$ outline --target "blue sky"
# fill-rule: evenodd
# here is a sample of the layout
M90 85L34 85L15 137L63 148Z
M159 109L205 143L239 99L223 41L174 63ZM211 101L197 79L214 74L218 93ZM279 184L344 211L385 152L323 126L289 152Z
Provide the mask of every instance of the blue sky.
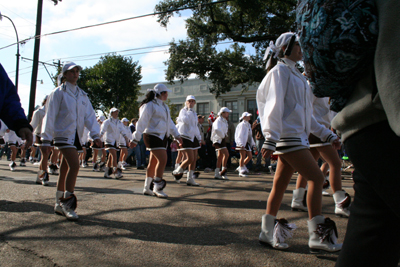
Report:
M142 66L142 84L165 81L165 66L163 62L168 59L168 46L154 47L160 45L166 45L174 39L176 40L186 39L186 31L184 21L191 12L185 11L180 18L176 16L171 20L167 29L161 27L153 16L102 26L59 34L46 36L41 39L39 61L51 63L60 60L61 62L72 61L84 67L94 66L99 60L101 56L96 54L147 47L151 48L118 53L122 55L129 55ZM77 0L64 0L55 6L51 0L43 0L42 34L49 33L152 13L155 6L159 1L151 0L118 0L113 2L108 0L85 1ZM17 1L0 1L0 12L12 19L17 29L20 40L35 36L37 0L19 0ZM32 66L32 61L20 59L19 92L22 105L27 114L28 109ZM8 73L11 80L15 82L16 56L17 47L15 45L4 49L0 49L0 62ZM36 104L40 104L45 95L49 93L54 87L52 82L44 67L40 65L37 80ZM16 42L15 32L10 21L4 17L0 24L0 48ZM33 59L34 40L29 40L26 44L20 46L21 57ZM47 66L48 70L54 74L57 70L53 67ZM225 48L227 44L220 48Z

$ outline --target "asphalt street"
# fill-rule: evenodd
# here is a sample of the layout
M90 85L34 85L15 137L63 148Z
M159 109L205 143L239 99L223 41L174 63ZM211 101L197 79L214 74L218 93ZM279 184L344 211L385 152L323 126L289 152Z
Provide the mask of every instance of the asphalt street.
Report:
M50 175L50 185L46 187L35 184L37 167L30 163L11 172L8 167L9 161L0 160L0 266L334 266L338 253L309 254L308 244L307 214L303 212L294 212L289 209L297 175L293 176L278 215L297 225L293 238L287 241L291 247L286 251L280 251L259 245L258 241L261 225L261 216L265 213L266 201L272 185L273 176L262 173L251 173L248 178L243 178L232 172L228 173L229 181L214 180L214 174L201 172L198 181L201 185L197 187L186 186L185 179L179 184L174 181L169 168L165 172L165 178L168 182L165 192L170 196L166 199L142 195L145 171L132 167L124 171L124 177L119 180L103 178L103 173L93 172L91 168L81 168L79 174L75 192L78 199L77 213L81 218L76 222L67 221L63 216L54 215L54 208L57 176ZM343 240L348 219L334 216L334 202L332 197L323 197L323 215L335 220L339 234L339 243ZM342 186L353 197L353 181L346 175Z

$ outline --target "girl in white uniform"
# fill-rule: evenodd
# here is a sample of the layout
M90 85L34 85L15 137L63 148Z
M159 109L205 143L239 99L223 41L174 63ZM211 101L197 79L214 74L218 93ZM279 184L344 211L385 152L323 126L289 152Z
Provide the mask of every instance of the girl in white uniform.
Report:
M1 149L5 146L5 142L4 137L6 133L6 131L8 128L2 120L0 118L0 149ZM0 157L1 159L1 154Z
M17 166L15 162L18 150L19 149L21 149L21 155L20 166L25 166L25 147L24 143L26 143L19 137L18 137L14 131L7 129L6 131L5 138L7 141L8 145L11 150L11 162L9 165L11 171L14 171L16 166Z
M129 143L128 135L126 134L121 122L118 118L119 110L116 108L112 108L110 111L110 118L104 121L101 127L100 135L103 137L105 144L105 148L109 153L107 162L107 166L105 169L104 178L111 178L110 174L114 174L115 178L118 179L123 178L122 171L119 167L118 169L117 158L117 151L119 151L117 142L119 142L120 135L122 135L127 143Z
M229 157L229 153L227 147L225 139L228 133L228 123L227 119L231 111L226 106L220 109L218 115L219 117L213 122L212 126L211 141L217 152L218 150L217 162L215 172L215 179L228 179L226 175L227 169L227 162Z
M121 133L119 140L118 145L120 149L120 156L118 164L118 167L123 170L125 170L126 161L125 163L125 161L128 154L128 150L129 142L127 143L125 138ZM125 136L131 136L132 133L131 132L129 125L129 120L126 118L121 119L121 121L123 125L123 129L124 129Z
M311 133L309 137L311 150L310 151L313 155L314 159L317 160L321 157L329 166L329 180L334 193L333 196L335 204L335 214L339 216L349 217L350 213L349 208L351 201L350 195L342 189L341 172L341 162L337 152L329 142L324 142ZM329 98L318 98L314 96L313 99L313 115L317 122L329 129L332 120L335 114L334 112L329 110ZM303 204L307 184L307 180L300 174L297 179L296 188L293 192L292 206L292 210L307 211L307 207Z
M41 153L41 157L38 174L37 173L36 183L39 184L46 186L49 184L49 175L47 171L49 154L47 154L48 149L42 149L42 143L40 139L41 138L42 122L43 118L45 117L46 111L45 105L48 97L47 95L42 102L42 107L41 107L36 110L35 111L32 116L31 125L34 130L33 132L35 137L33 140L34 140L34 144L40 149Z
M81 142L82 149L82 153L79 153L80 163L81 167L85 168L88 167L87 162L85 160L87 151L85 150L87 149L86 146L88 141L88 137L89 131L85 126Z
M97 145L101 146L99 135L99 126L96 121L96 116L87 94L77 86L77 81L82 68L72 62L67 62L63 67L60 75L58 81L61 85L52 91L47 100L46 107L47 112L43 120L41 141L43 147L46 147L50 152L50 143L54 138L54 144L61 152L62 158L57 186L55 210L55 214L64 215L69 220L77 220L78 216L75 211L77 204L77 199L74 193L74 190L79 170L79 162L78 151L81 151L81 141L85 126L89 129L92 138ZM62 80L59 80L64 78L65 82L61 84Z
M252 158L252 149L255 145L252 135L252 131L251 126L249 122L252 114L248 113L249 112L244 112L239 120L242 121L236 126L235 136L236 150L238 150L240 154L239 169L239 177L247 177L248 170L246 166Z
M199 139L201 141L201 136L199 130L197 126L198 121L197 117L197 113L193 109L196 103L195 97L193 95L189 95L186 99L185 106L186 107L182 108L177 119L177 128L180 135L183 141L182 146L178 151L182 151L185 156L185 160L181 163L179 167L175 169L172 173L176 180L180 180L183 174L186 167L188 167L187 180L187 186L199 186L199 184L195 182L194 172L195 172L197 157L197 151L200 147Z
M92 159L93 167L93 171L97 172L100 171L104 171L106 166L105 165L106 156L106 152L104 148L104 142L102 137L100 137L101 145L100 147L97 146L90 137L90 135L89 134L88 141L92 143L91 144L93 155ZM97 121L99 125L100 128L102 124L106 119L103 115L102 115L97 118ZM101 154L100 163L97 163L97 159L99 151L101 152Z
M308 182L308 191L307 200L309 211L308 229L310 238L308 243L312 253L324 250L331 252L340 250L342 245L336 243L337 235L335 223L331 220L322 216L322 187L324 178L309 149L308 137L310 132L322 140L340 146L337 136L329 130L316 122L312 115L311 97L312 93L305 78L296 67L296 62L302 60L302 52L296 35L292 33L284 33L276 40L276 47L272 41L266 53L266 57L271 52L272 56L268 61L267 74L260 85L257 92L257 103L260 115L262 130L265 140L262 150L263 157L269 158L272 153L280 155L272 189L268 199L266 213L262 218L262 225L259 240L262 244L269 245L276 249L285 249L289 247L285 242L285 237L289 238L292 234L290 230L294 229L295 225L289 224L283 219L277 221L276 216L278 212L286 189L295 170L299 172ZM276 65L277 57L281 61Z
M163 191L166 185L166 181L162 179L167 160L167 155L166 151L167 147L167 139L171 134L182 145L182 140L177 129L170 116L170 112L168 106L163 102L167 101L169 89L163 84L156 84L153 89L149 89L144 100L142 102L139 109L139 119L136 125L136 129L132 136L132 147L135 147L140 140L143 133L143 139L147 149L150 153L149 163L146 171L147 179L146 177L143 194L155 196L163 198L169 197Z

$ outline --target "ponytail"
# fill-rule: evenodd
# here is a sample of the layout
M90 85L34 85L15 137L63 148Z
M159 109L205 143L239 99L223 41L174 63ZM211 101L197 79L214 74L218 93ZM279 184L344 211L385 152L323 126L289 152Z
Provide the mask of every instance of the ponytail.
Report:
M151 101L155 99L156 95L154 91L148 91L148 92L145 96L145 97L140 104L139 109L142 105L146 104Z
M280 50L277 57L279 58L272 57L270 58L269 65L267 67L267 73L274 67L277 65L278 60L279 60L284 57L284 53L283 50Z

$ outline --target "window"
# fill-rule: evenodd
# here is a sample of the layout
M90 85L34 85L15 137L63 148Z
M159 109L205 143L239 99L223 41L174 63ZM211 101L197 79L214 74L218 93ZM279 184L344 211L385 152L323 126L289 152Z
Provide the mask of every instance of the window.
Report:
M203 92L207 92L208 90L208 89L207 85L203 84L204 85L200 85L200 91Z
M252 118L250 119L253 121L257 119L257 104L255 99L251 99L253 100L247 100L247 109L246 111L252 114Z
M207 117L208 117L209 113L209 103L198 103L196 104L197 108L197 114L199 115L203 115Z
M226 107L232 111L229 115L229 120L232 122L238 122L239 120L238 106L238 102L236 101L226 101L225 104Z
M174 87L173 89L173 93L178 94L184 93L183 92L183 91L182 87Z

